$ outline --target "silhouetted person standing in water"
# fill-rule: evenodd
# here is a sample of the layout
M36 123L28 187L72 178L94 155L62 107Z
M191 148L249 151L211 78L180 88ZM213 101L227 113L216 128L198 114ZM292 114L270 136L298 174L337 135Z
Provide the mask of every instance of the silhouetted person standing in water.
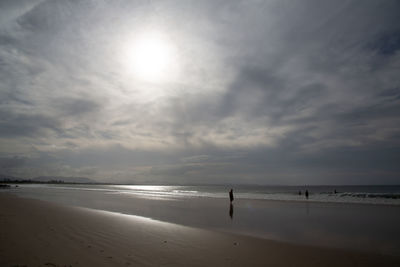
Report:
M229 192L230 204L229 214L231 218L232 220L233 218L233 205L232 203L234 199L233 193L233 189L232 188Z
M306 189L305 194L306 199L308 199L309 195L308 190L307 191Z
M233 189L232 188L229 192L230 203L231 202L232 203L234 199L233 193Z

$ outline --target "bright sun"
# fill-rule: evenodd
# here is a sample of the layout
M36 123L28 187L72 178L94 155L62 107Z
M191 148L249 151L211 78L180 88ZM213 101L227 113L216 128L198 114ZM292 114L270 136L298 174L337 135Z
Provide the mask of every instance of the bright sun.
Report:
M165 37L160 34L152 32L154 33L146 33L139 36L130 43L126 49L126 60L129 68L137 78L142 80L156 82L165 80L172 75L177 64L176 59L175 50L173 46Z

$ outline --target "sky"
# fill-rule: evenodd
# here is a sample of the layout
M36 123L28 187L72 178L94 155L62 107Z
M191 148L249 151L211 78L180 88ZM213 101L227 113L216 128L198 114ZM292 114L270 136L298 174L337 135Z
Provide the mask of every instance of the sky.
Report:
M297 185L310 184L400 184L400 1L339 0L191 1L158 1L0 0L0 174L28 178L39 176L66 176L87 177L102 182L145 183L236 183Z

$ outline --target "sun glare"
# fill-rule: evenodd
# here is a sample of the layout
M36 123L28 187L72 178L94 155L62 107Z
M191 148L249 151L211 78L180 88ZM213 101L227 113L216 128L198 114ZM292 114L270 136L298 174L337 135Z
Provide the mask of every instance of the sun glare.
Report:
M126 48L126 53L127 58L125 59L130 70L136 77L142 80L156 82L163 81L172 76L177 64L176 59L175 51L172 44L164 37L160 34L156 33L147 33L139 36L132 41Z

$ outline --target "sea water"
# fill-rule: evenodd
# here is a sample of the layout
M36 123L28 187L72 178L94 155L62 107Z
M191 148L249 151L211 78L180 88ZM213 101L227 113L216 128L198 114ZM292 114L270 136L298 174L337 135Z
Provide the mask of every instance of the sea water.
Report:
M312 202L374 204L389 205L400 205L400 186L384 185L324 186L275 186L253 185L193 185L187 186L165 185L109 185L87 184L83 185L75 184L24 184L19 187L32 194L40 193L44 190L69 191L73 190L90 192L91 191L103 192L105 194L115 194L134 195L139 197L152 198L199 198L203 197L212 198L227 198L228 191L232 188L236 199L257 199L287 201L303 201L306 199L305 194L305 189L310 193L307 201Z

